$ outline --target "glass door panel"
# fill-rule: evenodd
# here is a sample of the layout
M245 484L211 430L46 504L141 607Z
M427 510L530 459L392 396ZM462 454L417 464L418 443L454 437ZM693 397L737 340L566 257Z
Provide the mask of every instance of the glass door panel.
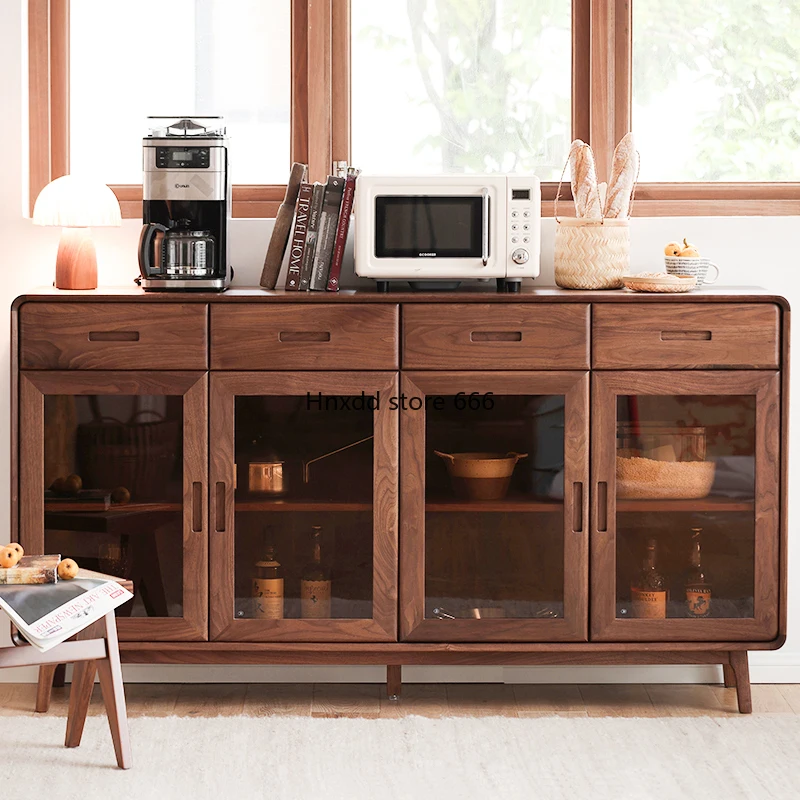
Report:
M206 585L203 571L198 580L196 567L206 565L204 533L205 441L205 375L186 373L173 377L116 373L93 374L47 372L25 374L22 380L22 401L36 410L40 440L21 442L22 469L38 463L37 474L41 486L29 488L24 480L21 491L30 501L21 505L21 537L24 546L34 552L56 553L75 559L81 567L129 579L134 583L134 599L117 609L121 639L206 638ZM193 535L185 540L187 528Z
M612 603L598 602L595 631L600 637L673 638L772 638L777 632L777 600L767 596L763 578L777 567L777 527L772 527L772 499L777 496L777 430L771 430L765 421L777 410L777 380L772 373L744 373L739 385L725 374L664 377L663 373L620 373L596 376L598 402L602 403L596 451L599 476L612 478L598 483L598 543L613 563ZM643 388L643 375L655 376L652 388Z
M407 398L424 397L424 407L415 409L411 401L404 414L404 445L424 467L419 481L404 489L403 565L407 565L409 579L403 581L404 633L409 639L466 641L488 639L529 640L585 639L585 542L583 518L586 453L588 380L583 372L549 376L538 373L519 373L494 376L480 373L412 374L403 393Z
M301 641L371 640L396 639L396 482L397 414L389 409L388 395L394 394L395 374L240 373L212 376L212 437L219 457L212 461L212 498L215 504L216 556L221 563L232 557L232 574L213 571L212 631L215 638L248 641L288 640Z

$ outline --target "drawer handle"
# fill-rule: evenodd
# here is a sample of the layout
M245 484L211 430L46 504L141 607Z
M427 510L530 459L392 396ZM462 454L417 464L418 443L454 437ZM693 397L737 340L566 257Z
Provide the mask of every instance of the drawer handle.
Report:
M583 482L573 482L573 494L572 501L573 521L572 528L573 532L578 533L583 532Z
M712 331L661 331L661 341L710 341L712 338Z
M607 482L598 482L597 489L598 489L597 504L597 526L598 532L607 532L607 516L608 512L607 503L608 499L607 495L608 489Z
M279 341L283 343L306 342L328 342L332 339L329 331L281 331L279 334Z
M522 340L522 331L472 331L470 335L470 341L475 342L514 342Z
M192 487L192 532L202 532L202 482L193 482Z
M215 522L215 530L218 532L225 532L226 504L226 484L223 482L216 482Z
M139 331L89 331L88 337L89 341L108 342L128 342L139 341L140 335Z

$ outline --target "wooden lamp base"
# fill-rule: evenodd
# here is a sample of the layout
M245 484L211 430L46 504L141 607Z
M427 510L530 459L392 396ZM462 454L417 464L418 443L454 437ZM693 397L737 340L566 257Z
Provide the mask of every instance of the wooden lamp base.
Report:
M55 286L59 289L97 289L97 269L96 252L89 228L66 228L62 228L56 263L56 275Z

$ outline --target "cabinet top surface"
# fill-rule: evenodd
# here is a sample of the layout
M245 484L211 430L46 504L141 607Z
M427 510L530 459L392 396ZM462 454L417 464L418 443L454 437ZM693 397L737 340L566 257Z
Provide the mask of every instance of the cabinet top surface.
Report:
M694 292L673 295L636 293L628 290L598 291L566 290L555 287L523 288L519 294L498 294L493 287L469 287L453 291L428 291L394 290L380 294L373 289L341 290L337 292L296 292L281 290L266 290L259 287L232 288L222 293L188 292L145 292L137 287L117 287L109 286L91 290L59 290L53 287L40 287L18 297L11 306L14 310L25 302L42 301L119 302L228 303L246 302L289 303L516 303L541 302L604 303L663 303L768 302L777 303L787 310L789 306L785 298L760 287L706 287Z

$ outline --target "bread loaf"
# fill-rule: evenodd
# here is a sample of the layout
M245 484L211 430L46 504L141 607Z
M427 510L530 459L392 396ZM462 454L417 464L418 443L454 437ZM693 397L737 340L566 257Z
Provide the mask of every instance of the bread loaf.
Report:
M591 147L580 139L575 139L571 145L569 159L573 197L577 216L582 217L599 219L602 215L598 191L595 164Z
M620 141L614 151L611 174L603 214L607 218L627 218L630 214L630 204L638 173L638 154L635 147L632 133L627 133Z

